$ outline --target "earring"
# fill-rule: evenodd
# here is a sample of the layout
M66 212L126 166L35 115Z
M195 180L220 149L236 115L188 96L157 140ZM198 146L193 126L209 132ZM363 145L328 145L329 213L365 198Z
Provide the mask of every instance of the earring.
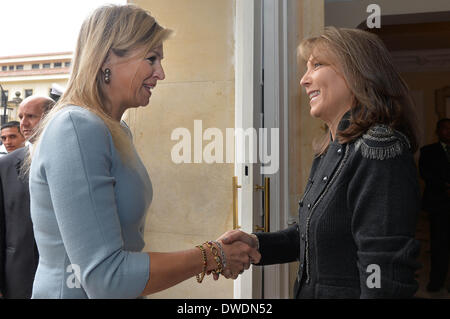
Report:
M111 71L109 68L106 68L104 72L105 73L104 75L104 79L105 83L109 84L110 83Z

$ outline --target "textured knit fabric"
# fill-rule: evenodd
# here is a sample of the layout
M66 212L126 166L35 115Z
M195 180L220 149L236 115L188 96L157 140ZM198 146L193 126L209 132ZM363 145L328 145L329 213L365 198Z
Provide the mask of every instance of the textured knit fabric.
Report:
M149 277L150 263L148 254L140 252L144 246L143 233L146 213L152 198L152 190L151 183L145 168L136 153L137 161L134 165L124 165L115 147L110 133L103 121L91 112L78 106L69 106L61 110L49 123L33 156L30 174L30 195L31 213L36 241L40 257L33 288L32 298L137 298L143 290Z
M325 154L314 160L305 193L299 204L299 224L282 231L273 233L258 233L262 258L261 265L299 261L299 268L294 293L294 298L405 298L412 297L417 289L414 273L419 266L417 259L419 251L419 244L415 237L417 217L420 207L420 198L417 172L407 139L400 133L392 130L385 126L379 125L372 128L358 140L353 143L341 144L336 141L331 142ZM339 124L341 129L347 126L345 119Z

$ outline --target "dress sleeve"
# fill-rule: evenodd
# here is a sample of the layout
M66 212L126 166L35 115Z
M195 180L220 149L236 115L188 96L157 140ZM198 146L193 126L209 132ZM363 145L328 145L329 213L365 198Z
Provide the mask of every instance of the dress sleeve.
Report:
M79 267L82 286L90 298L137 298L143 290L149 277L150 260L146 253L124 251L123 242L114 189L115 179L111 172L114 147L109 131L99 118L86 112L74 110L66 112L54 118L47 128L41 141L40 148L33 161L37 163L40 173L47 181L51 197L51 201L63 243L71 264Z
M356 150L356 159L357 167L348 187L348 196L349 208L353 212L352 225L352 232L357 248L358 266L360 277L361 298L405 298L412 297L417 289L417 283L414 278L414 274L419 266L417 259L419 252L419 244L415 237L417 217L420 207L420 197L417 173L412 156L404 145L398 144L400 140L382 138L378 140L369 138L364 141L365 149Z

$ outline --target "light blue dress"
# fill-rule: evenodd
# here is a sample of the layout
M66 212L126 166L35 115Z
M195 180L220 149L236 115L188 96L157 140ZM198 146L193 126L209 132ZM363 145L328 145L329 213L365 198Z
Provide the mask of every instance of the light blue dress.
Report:
M148 254L141 252L144 246L143 236L146 213L152 198L152 186L145 167L139 159L133 168L123 164L115 147L110 133L103 121L89 110L76 106L68 106L58 112L48 125L43 134L41 142L37 147L33 156L30 172L30 205L34 232L40 256L39 263L33 286L32 298L136 298L142 293L149 277L150 263Z

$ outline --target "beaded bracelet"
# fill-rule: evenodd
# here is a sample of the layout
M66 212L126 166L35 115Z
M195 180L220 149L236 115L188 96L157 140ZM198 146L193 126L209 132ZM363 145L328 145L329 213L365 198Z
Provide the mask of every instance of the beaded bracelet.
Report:
M207 266L207 259L206 252L203 246L201 245L199 245L195 247L199 249L200 249L201 253L202 253L203 265L203 269L201 275L197 274L196 276L198 284L199 282L200 284L203 280L206 272Z
M217 274L221 274L223 270L223 267L222 262L219 256L218 255L218 251L211 241L204 243L206 244L208 248L210 248L213 255L213 257L216 262L218 267L217 269L212 271L213 273Z
M223 248L220 242L214 241L214 242L219 248L221 255L222 259L221 257L223 268L224 270L226 267L226 260Z

